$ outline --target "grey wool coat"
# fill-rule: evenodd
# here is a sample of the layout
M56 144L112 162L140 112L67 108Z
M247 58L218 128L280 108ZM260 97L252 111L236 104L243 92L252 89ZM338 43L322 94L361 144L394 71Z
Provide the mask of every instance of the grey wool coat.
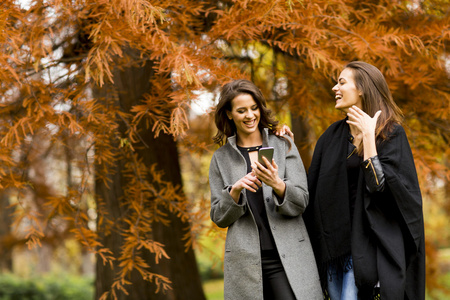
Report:
M236 146L236 136L228 137L228 142L214 153L210 164L209 177L211 193L211 210L210 215L213 222L221 228L228 228L225 247L224 266L224 300L263 300L263 293L260 245L258 230L247 200L245 189L241 193L239 204L234 201L229 193L229 188L237 181L247 174L246 161ZM285 199L280 199L276 196L271 187L263 184L263 197L270 226L281 261L296 298L308 300L323 299L316 263L306 228L302 218L302 214L306 207L309 199L305 169L297 149L291 139L291 150L285 140L274 135L269 135L267 128L263 132L263 147L269 146L274 147L274 158L278 168L279 177L286 183Z

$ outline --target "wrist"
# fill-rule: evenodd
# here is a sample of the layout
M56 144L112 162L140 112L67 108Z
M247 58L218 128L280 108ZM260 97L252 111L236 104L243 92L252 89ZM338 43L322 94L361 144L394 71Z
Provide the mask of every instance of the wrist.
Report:
M371 138L375 138L375 130L371 131L363 131L362 134L364 139Z
M285 182L279 178L278 179L273 189L274 189L274 191L278 194L284 194L285 188Z
M242 189L240 189L236 187L233 184L229 190L229 193L232 195L240 194L240 193Z
M235 188L234 186L231 186L231 188L229 188L229 193L233 200L237 203L239 202L240 196L242 189Z

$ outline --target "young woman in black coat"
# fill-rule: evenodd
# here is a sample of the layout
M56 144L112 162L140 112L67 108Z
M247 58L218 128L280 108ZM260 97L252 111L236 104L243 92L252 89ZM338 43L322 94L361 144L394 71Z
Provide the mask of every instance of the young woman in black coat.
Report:
M425 260L422 200L412 153L404 130L401 125L402 113L395 103L384 77L377 68L367 63L356 61L346 65L340 75L337 84L333 87L336 102L335 107L346 114L346 118L331 125L318 140L308 173L308 183L310 202L304 216L318 265L323 288L327 290L331 299L372 299L374 294L380 293L382 300L425 299Z

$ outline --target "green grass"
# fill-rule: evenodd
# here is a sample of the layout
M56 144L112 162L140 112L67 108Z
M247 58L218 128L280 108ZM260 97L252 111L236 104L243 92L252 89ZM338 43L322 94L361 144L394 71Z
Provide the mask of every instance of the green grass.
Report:
M213 280L209 280L205 282L204 282L203 286L206 296L207 300L222 300L224 299L223 290L223 279L215 279Z
M427 293L426 298L426 300L434 300L438 299L439 300L450 300L450 294L448 291L450 291L450 272L442 276L441 281L440 283L444 286L446 287L447 291L447 293L442 291L436 291L433 293L433 297L430 296L429 293Z

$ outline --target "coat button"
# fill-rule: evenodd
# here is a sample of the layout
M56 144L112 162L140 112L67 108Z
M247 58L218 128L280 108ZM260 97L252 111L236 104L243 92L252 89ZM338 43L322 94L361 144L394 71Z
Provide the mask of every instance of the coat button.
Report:
M285 254L282 254L282 257L285 258Z
M276 228L275 224L273 227L272 225L272 229L275 230Z
M266 199L266 202L269 202L270 200L270 198L268 196Z

